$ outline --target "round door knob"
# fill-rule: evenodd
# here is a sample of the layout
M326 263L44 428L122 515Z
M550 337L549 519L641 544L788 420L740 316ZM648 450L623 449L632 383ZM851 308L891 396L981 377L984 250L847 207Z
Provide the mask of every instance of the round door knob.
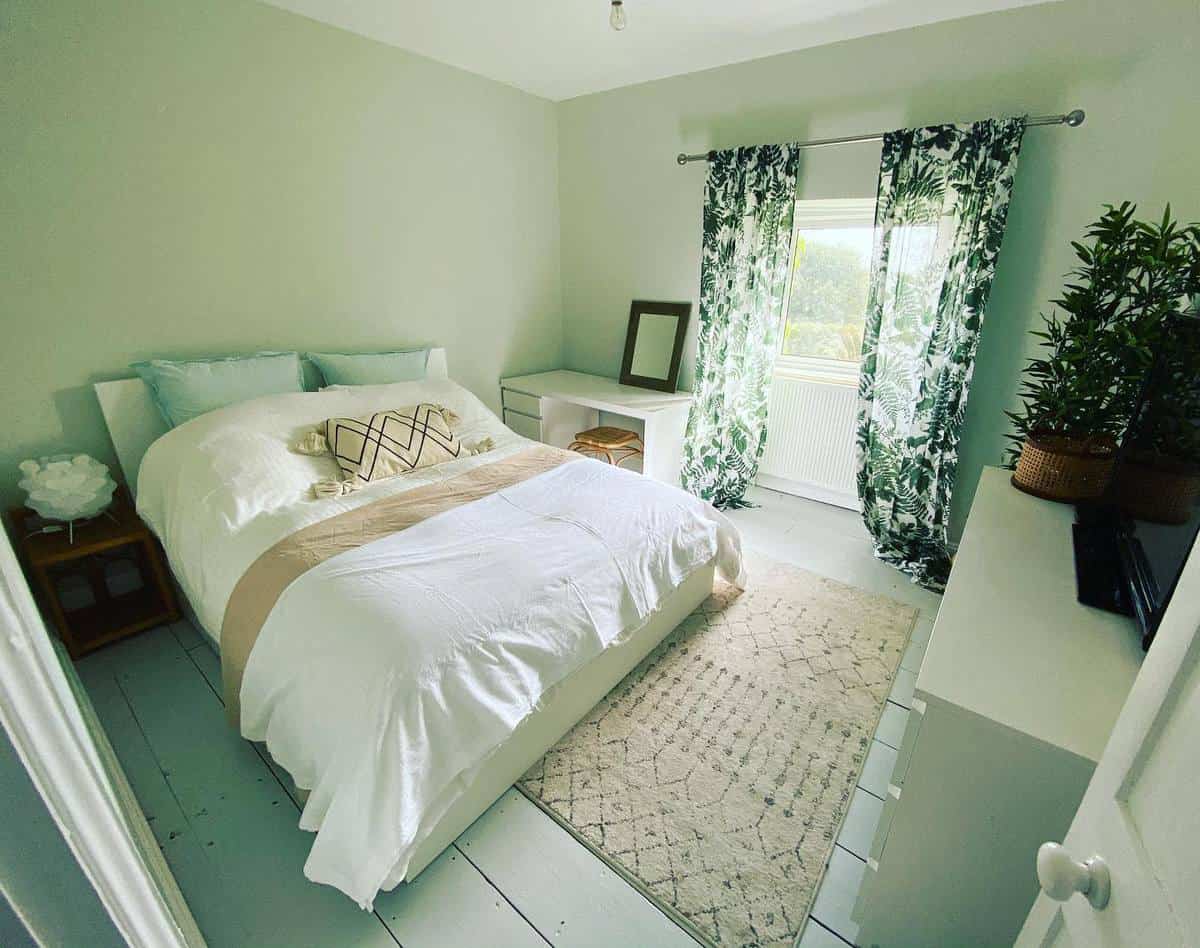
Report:
M1076 893L1085 895L1092 906L1098 909L1104 908L1108 902L1110 890L1110 874L1106 862L1098 855L1083 861L1075 860L1059 843L1047 842L1039 848L1037 856L1037 875L1043 892L1051 899L1064 902Z

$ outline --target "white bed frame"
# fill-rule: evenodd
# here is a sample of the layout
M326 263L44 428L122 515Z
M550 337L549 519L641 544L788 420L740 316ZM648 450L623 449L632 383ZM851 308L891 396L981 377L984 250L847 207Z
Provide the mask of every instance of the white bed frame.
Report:
M507 741L482 764L472 783L437 823L413 857L404 881L411 881L535 763L666 636L712 592L715 566L711 563L696 571L663 600L645 624L624 634L618 642L544 695L541 707L522 722ZM168 430L142 379L136 378L98 383L94 386L121 468L131 493L135 493L139 465L150 444ZM448 378L446 351L441 348L431 349L427 369L427 378ZM215 647L219 639L200 624L184 595L180 595L190 617Z

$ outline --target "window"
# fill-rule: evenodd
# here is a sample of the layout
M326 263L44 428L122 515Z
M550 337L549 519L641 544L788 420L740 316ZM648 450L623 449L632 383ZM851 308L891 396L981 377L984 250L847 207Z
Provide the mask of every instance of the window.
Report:
M776 371L783 374L800 375L849 384L856 383L863 336L873 238L875 203L873 199L801 200L795 206L793 261L789 292L785 307Z

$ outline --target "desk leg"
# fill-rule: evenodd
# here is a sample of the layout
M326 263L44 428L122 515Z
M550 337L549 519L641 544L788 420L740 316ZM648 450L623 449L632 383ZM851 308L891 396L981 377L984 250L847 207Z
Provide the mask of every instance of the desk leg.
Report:
M650 413L645 421L643 472L648 476L676 487L680 486L684 436L690 407L684 404L679 406Z

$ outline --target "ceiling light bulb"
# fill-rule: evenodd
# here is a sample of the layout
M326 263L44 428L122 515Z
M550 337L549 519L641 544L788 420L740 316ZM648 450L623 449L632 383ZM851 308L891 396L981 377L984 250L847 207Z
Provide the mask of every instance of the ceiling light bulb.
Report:
M623 4L623 0L612 0L609 20L612 28L617 31L623 30L627 24L627 19Z

